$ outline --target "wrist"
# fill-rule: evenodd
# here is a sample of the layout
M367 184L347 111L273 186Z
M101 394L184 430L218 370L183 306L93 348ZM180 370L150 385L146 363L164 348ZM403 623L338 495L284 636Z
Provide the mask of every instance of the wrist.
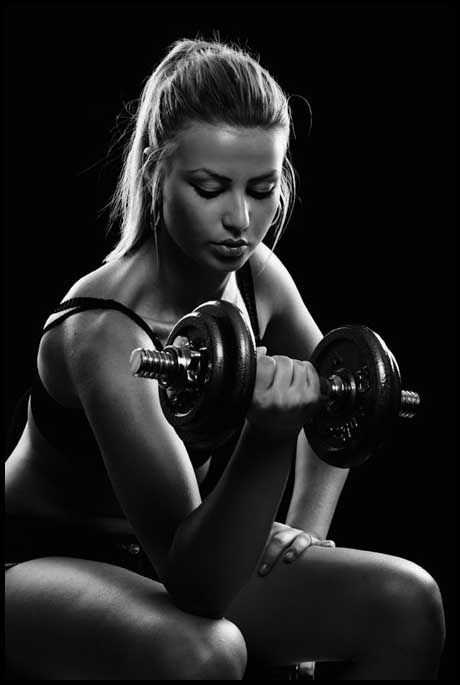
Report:
M289 432L275 431L271 430L266 426L256 424L249 419L246 419L242 433L245 439L249 440L261 445L273 448L276 447L285 447L296 443L298 436L291 431Z

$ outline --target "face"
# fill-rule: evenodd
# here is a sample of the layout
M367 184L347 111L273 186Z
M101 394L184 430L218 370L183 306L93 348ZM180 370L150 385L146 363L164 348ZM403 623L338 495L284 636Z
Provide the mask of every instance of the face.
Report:
M198 123L193 123L180 134L177 147L168 164L163 184L163 217L164 227L172 240L186 256L203 266L224 271L232 271L241 267L265 236L274 218L279 203L281 170L287 144L287 133L279 128L271 130L236 128Z

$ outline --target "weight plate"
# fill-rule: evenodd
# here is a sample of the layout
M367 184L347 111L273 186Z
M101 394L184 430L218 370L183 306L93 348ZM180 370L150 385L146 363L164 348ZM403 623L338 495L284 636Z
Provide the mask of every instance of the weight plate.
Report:
M310 360L321 377L327 378L334 374L350 378L353 389L346 401L328 402L321 406L304 428L312 449L321 459L332 465L345 468L362 464L380 447L398 415L401 396L401 382L399 370L393 356L379 335L365 326L344 326L328 333L314 351Z
M222 382L224 375L224 346L220 330L213 317L195 311L181 318L176 324L169 335L166 345L172 345L180 337L183 345L187 339L193 349L202 351L199 383L177 393L159 387L160 402L165 416L184 441L194 432L194 426L206 434L209 430L206 419L212 420L212 412L218 397L218 389Z
M225 377L222 386L218 410L219 418L217 425L215 447L225 443L241 425L245 418L253 394L257 364L255 339L252 330L238 307L225 300L202 304L196 311L213 315L218 323L224 341Z
M202 350L203 360L198 385L175 394L160 388L160 401L167 420L172 424L190 451L209 451L223 445L242 424L251 400L255 381L256 363L256 351L253 333L237 307L225 301L211 301L203 304L177 322L168 339L167 344L173 344L178 337L190 341L192 348Z

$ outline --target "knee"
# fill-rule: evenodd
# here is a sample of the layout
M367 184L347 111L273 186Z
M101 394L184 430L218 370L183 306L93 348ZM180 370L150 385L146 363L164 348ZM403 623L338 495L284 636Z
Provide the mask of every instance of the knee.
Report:
M197 663L199 679L208 680L241 680L245 673L247 662L247 650L245 640L241 632L235 624L226 619L220 619L208 627L199 641L197 653L198 657Z
M164 657L167 662L164 666L164 672L168 673L168 678L176 679L209 680L242 680L246 669L247 659L246 644L242 634L235 624L225 619L215 620L200 619L194 622L192 631L187 623L182 625L176 632L175 642L177 646L172 654L171 649L165 650Z
M381 625L391 638L418 646L423 650L430 648L436 651L442 651L445 638L445 622L443 604L440 590L436 582L431 575L418 565L404 559L394 558L381 575L377 602L380 610Z

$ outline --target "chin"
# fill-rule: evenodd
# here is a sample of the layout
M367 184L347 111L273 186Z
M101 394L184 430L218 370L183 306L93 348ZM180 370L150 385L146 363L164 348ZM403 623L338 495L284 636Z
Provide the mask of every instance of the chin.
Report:
M222 273L229 273L234 272L240 269L246 262L249 258L249 255L245 255L240 258L236 259L222 260L217 259L213 260L212 268L217 272Z

